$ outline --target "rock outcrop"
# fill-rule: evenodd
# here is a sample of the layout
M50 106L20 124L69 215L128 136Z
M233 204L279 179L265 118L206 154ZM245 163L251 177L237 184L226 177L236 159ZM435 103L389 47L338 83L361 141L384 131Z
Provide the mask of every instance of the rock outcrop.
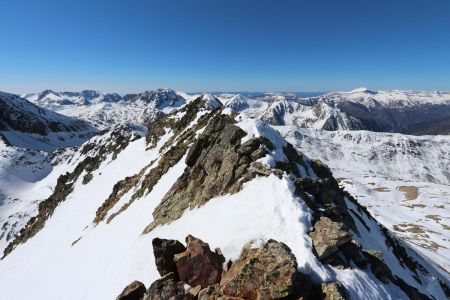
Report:
M320 219L315 223L314 227L314 231L310 233L313 243L313 245L319 259L320 261L325 259L337 251L338 251L339 247L352 240L352 234L343 229L343 223L334 222L326 217L320 217Z
M199 285L203 288L220 282L222 271L223 270L222 265L225 261L225 259L218 248L215 252L211 251L208 244L199 239L189 235L186 239L187 247L186 251L175 255L175 260L178 274L181 280L194 287Z
M115 299L118 300L141 300L146 292L146 288L144 284L142 282L138 281L134 281L126 287L124 289L120 295Z
M186 251L186 248L183 244L176 240L169 240L165 239L155 238L152 242L153 247L153 251L155 258L155 264L160 275L163 276L169 273L174 273L177 278L179 277L178 275L177 266L175 262L175 255Z
M148 233L157 226L169 223L179 218L186 209L201 206L214 197L224 194L238 192L243 183L258 175L270 175L270 169L268 174L258 170L256 160L267 154L267 150L273 147L272 143L264 138L254 138L241 145L241 139L247 134L242 129L234 125L235 121L227 115L216 114L209 121L203 132L194 142L187 153L186 160L187 167L184 173L167 193L153 212L153 222L143 232Z
M143 297L143 300L165 300L169 299L186 300L193 300L194 298L186 291L184 282L177 281L174 273L169 273L152 283L147 291Z
M245 299L279 299L289 296L293 291L295 278L297 271L297 262L295 257L286 245L273 240L269 240L256 249L249 245L244 248L239 259L231 265L231 267L223 276L220 284L222 293L229 296L239 297Z
M308 275L300 273L297 269L297 260L287 245L273 240L269 240L255 247L252 243L247 244L243 249L239 258L235 262L228 261L223 269L225 260L219 249L212 253L207 243L190 235L186 238L187 246L185 251L175 255L179 277L173 272L168 273L152 283L147 291L142 295L142 284L138 286L135 281L127 287L121 295L129 295L125 291L133 291L138 288L141 298L119 298L122 299L157 300L169 299L192 300L250 300L269 299L338 300L347 299L346 289L338 282L330 283L314 284ZM158 245L178 245L178 241L156 239L157 248L159 252L158 256L167 256L174 251L170 247L163 247Z

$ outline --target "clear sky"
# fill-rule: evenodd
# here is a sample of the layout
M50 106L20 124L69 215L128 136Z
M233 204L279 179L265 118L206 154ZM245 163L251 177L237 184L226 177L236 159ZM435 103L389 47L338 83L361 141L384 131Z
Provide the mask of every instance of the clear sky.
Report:
M308 1L224 0L73 0L0 0L0 90L17 93L47 89L64 90L96 89L124 93L164 87L187 91L318 91L347 90L362 86L372 89L411 89L450 90L450 0L444 0L312 0Z

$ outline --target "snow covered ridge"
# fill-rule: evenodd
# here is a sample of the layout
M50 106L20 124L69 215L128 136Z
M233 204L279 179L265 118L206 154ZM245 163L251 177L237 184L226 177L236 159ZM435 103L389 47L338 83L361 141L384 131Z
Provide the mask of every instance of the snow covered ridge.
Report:
M418 135L437 134L449 135L450 131L450 92L442 92L382 91L375 92L364 89L359 89L349 92L339 92L310 97L302 97L291 94L278 93L274 94L266 94L248 97L241 96L235 104L230 94L217 95L225 104L230 103L230 107L236 107L238 111L245 111L248 115L260 119L269 124L276 125L293 125L301 127L332 131L341 130L364 130L382 132L394 132Z
M102 130L117 125L145 126L147 123L155 120L159 117L183 106L187 100L174 91L169 89L159 89L152 91L146 91L142 93L121 96L117 94L106 94L95 91L71 92L59 92L47 91L37 94L27 94L22 96L35 104L58 113L84 120L92 124L98 129Z
M334 92L318 96L306 97L287 93L219 94L214 96L226 106L239 112L246 111L273 125L294 125L303 127L327 130L365 130L387 132L395 132L420 135L431 134L450 134L450 92L402 91L398 90L384 91L371 91L365 88L359 88L348 92ZM48 90L38 94L25 94L25 98L38 105L69 116L73 116L94 123L98 128L103 129L113 124L122 124L129 122L135 125L142 125L191 101L200 95L192 95L167 89L156 90L122 96L91 91L84 91L79 93L65 92L59 93Z
M61 295L49 292L53 286L64 286L65 299L112 299L134 280L150 283L161 276L153 263L152 242L155 237L181 240L191 234L221 249L224 256L236 262L243 247L253 241L260 246L272 238L287 245L296 257L298 271L315 283L340 283L350 299L445 299L448 294L449 276L436 269L377 222L354 198L341 190L327 167L318 161L314 161L298 151L270 126L223 107L217 99L206 96L190 102L181 109L170 113L149 124L146 138L131 137L111 133L106 139L96 137L82 147L76 166L58 180L52 194L40 204L38 213L9 247L0 263L0 274L7 274L0 282L0 298L11 299L45 298L56 299ZM18 288L23 281L31 284L29 289ZM211 110L211 103L220 105Z
M30 148L38 150L52 151L59 147L63 147L80 145L96 132L96 129L92 127L89 123L53 112L35 105L24 99L14 95L0 92L0 133L8 143L19 147Z

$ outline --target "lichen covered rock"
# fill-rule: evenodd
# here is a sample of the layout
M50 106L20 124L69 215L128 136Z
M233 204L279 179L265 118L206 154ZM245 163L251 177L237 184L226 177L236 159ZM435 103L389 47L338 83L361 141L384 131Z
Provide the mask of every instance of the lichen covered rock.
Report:
M174 273L169 273L152 283L142 300L165 300L169 299L184 300L192 300L195 298L188 293L185 288L185 283L177 281Z
M269 240L257 248L252 248L250 244L244 248L239 259L233 263L228 271L224 273L220 284L223 295L239 297L246 299L279 299L287 296L293 291L295 277L297 270L297 262L295 257L289 248L284 244L273 240Z
M320 217L320 219L315 223L314 227L314 231L310 233L312 239L313 245L319 260L322 260L327 258L334 253L338 251L338 248L351 240L352 234L347 231L343 229L343 224L338 222L334 222L330 219L326 217Z

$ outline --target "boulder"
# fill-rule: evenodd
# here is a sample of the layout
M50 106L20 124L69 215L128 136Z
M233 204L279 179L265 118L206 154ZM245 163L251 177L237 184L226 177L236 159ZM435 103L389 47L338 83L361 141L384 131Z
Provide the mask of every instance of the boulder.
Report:
M342 284L337 282L332 282L334 283L322 283L321 287L322 291L322 295L324 300L343 300L348 299L347 293L345 289Z
M193 296L186 291L184 282L179 282L177 281L174 273L170 273L157 280L152 283L144 297L143 300L165 300L169 299L184 300L193 300L195 296Z
M126 287L124 289L120 295L115 299L118 300L140 300L143 298L146 291L146 287L145 286L142 282L138 281L134 281Z
M295 278L297 270L297 262L295 257L289 248L284 244L273 240L269 240L257 248L253 248L249 245L245 246L239 259L232 264L228 271L223 274L221 281L221 290L223 295L248 299L278 299L290 295L293 290Z
M169 240L165 239L155 238L152 242L153 247L153 251L155 258L155 263L158 271L161 276L163 276L171 272L175 274L176 278L178 278L178 274L176 264L174 260L175 254L177 254L185 251L186 247L177 240Z
M330 219L322 216L314 225L314 231L310 233L312 239L313 245L319 260L323 260L329 257L333 254L338 251L339 247L352 240L352 234L343 229L343 224L338 222L334 222Z
M216 252L212 252L208 244L199 239L189 235L186 239L187 247L186 251L175 255L175 260L178 273L180 280L187 282L190 286L195 286L199 285L203 288L220 282L222 270L222 265L225 261L225 259L218 248Z

